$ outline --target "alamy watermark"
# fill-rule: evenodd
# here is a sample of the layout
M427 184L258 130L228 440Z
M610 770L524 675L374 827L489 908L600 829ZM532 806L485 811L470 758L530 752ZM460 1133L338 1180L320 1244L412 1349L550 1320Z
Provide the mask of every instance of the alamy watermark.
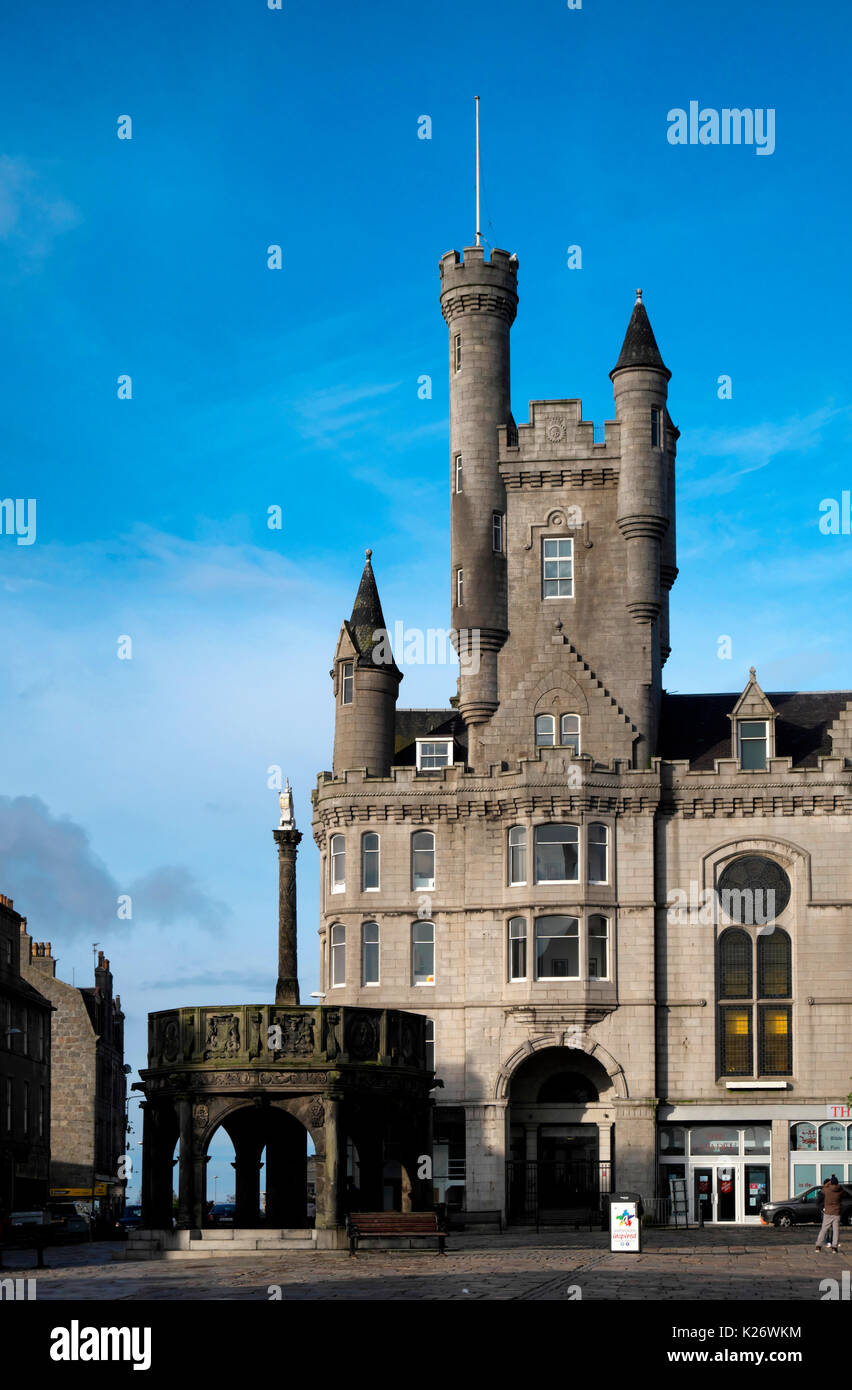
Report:
M698 100L691 100L687 108L673 108L667 112L668 129L667 140L671 145L754 145L757 155L771 155L775 149L775 108L700 108Z
M697 881L691 881L688 889L674 888L669 891L667 901L667 922L671 925L708 925L720 920L729 925L758 925L758 934L771 934L775 927L775 889L724 889L720 891L713 887L701 888Z
M378 665L393 665L395 649L403 665L448 665L454 663L457 654L461 672L466 675L476 675L480 667L480 629L405 628L404 623L398 619L394 624L392 639L388 628L376 629L373 633L372 661Z
M36 515L37 505L35 499L20 499L5 498L0 501L0 533L9 536L16 535L18 545L32 545L36 539Z

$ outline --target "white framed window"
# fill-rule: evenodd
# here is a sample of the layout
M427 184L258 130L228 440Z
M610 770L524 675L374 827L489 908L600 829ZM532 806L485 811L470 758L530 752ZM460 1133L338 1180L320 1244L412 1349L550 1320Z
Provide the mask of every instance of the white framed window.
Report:
M339 987L345 985L345 926L341 924L331 926L330 935L330 979L332 987Z
M609 926L608 919L601 914L590 914L588 928L588 976L590 980L603 980L608 978L608 944Z
M362 941L362 985L367 986L379 985L380 980L379 968L380 962L379 925L374 922L363 923L361 931Z
M560 722L560 742L562 746L571 748L575 756L579 756L581 750L580 745L580 716L573 714L562 714Z
M526 884L527 832L525 827L521 826L511 827L508 833L508 855L509 885L521 885Z
M536 746L555 746L555 716L551 714L542 714L535 717L535 740Z
M608 827L601 823L593 823L588 826L588 860L587 869L588 883L608 883Z
M535 924L536 964L536 980L558 980L570 978L579 978L579 920L575 917L556 914L537 918Z
M535 882L539 883L550 882L577 882L579 878L579 859L578 854L579 834L577 825L563 824L547 824L534 827Z
M354 663L351 661L345 661L341 663L341 682L340 686L341 696L341 704L345 705L353 703L354 683Z
M454 485L456 493L463 493L463 455L457 454L454 460Z
M464 602L464 572L462 568L459 568L456 573L456 596L457 606L463 606Z
M742 770L765 770L767 766L768 748L768 721L738 721L737 726L739 764Z
M362 891L378 891L380 887L380 838L377 832L368 832L362 835Z
M434 1020L427 1018L425 1021L425 1035L426 1069L430 1071L435 1071L435 1025Z
M330 844L330 885L332 893L345 891L345 836L341 834L336 834L331 837Z
M417 739L416 746L417 770L432 770L453 765L453 740L435 740Z
M573 597L573 540L569 538L542 539L542 593L544 598Z
M502 513L498 512L492 512L492 548L495 553L503 553L504 549L504 517Z
M524 917L518 916L510 919L508 925L508 953L509 981L523 981L527 979L527 922Z
M435 931L433 923L418 921L412 925L412 981L415 986L434 985L435 981Z
M432 890L435 885L435 836L433 832L427 831L419 831L412 834L411 844L412 866L412 887L416 890Z
M462 356L462 346L461 333L454 335L453 344L453 351L454 371L457 372L461 370Z

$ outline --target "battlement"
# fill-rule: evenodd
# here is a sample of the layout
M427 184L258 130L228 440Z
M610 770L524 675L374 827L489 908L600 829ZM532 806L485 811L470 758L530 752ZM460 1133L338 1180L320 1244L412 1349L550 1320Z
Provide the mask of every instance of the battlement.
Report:
M484 247L465 247L463 255L457 251L447 252L439 262L442 313L448 322L459 313L474 311L495 313L513 322L517 307L517 258L500 249L492 249L490 261L486 259Z
M498 462L517 469L520 462L551 462L557 460L593 460L596 467L611 459L614 463L620 459L622 425L616 421L605 421L602 439L597 438L598 430L594 422L582 419L582 400L578 398L558 400L534 400L529 403L530 421L513 427L503 426L498 428Z

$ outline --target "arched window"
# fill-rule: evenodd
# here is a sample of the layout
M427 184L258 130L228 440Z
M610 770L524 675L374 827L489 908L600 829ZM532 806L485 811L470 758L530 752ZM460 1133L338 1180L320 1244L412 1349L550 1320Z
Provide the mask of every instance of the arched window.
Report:
M418 831L413 834L411 842L412 866L412 885L415 890L429 890L435 887L435 836L433 832L427 831Z
M380 886L380 839L378 833L369 832L362 835L362 887L364 891L371 891L378 890Z
M752 999L752 942L747 932L738 929L724 931L719 942L719 990L721 999Z
M551 714L542 714L535 717L535 738L536 746L555 746L555 716Z
M341 892L345 890L345 837L341 834L336 834L331 837L330 844L330 875L332 892Z
M345 926L341 924L331 926L330 939L330 977L332 987L345 985Z
M512 981L527 980L527 923L525 917L514 917L509 920L508 928L509 936L508 946L509 950L509 979Z
M759 934L757 939L758 995L762 998L774 998L785 999L790 997L792 992L791 941L789 935L779 928L775 928L771 934Z
M588 828L588 883L608 883L608 827L601 823L591 823Z
M377 923L371 922L362 924L362 985L379 985L379 928Z
M526 828L522 826L515 826L508 831L509 885L521 885L527 882L526 868L526 851L527 835Z
M435 931L433 923L418 921L412 925L412 981L414 985L435 985Z
M573 714L562 714L560 724L560 742L563 746L570 747L577 757L580 752L580 716Z
M608 979L608 920L605 916L598 914L593 914L589 917L588 932L588 976L590 980L599 979Z
M563 915L548 915L536 919L535 926L536 958L536 980L555 980L569 978L579 978L579 923L577 918Z
M536 882L578 882L578 827L574 825L549 825L535 826L534 834Z

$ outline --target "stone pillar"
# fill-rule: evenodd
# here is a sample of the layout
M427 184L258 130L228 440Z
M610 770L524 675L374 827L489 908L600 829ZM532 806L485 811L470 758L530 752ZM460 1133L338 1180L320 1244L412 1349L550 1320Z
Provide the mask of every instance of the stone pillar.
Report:
M279 924L278 947L278 975L275 1000L276 1004L299 1005L297 952L296 856L302 834L293 828L277 828L273 833L278 846L279 866Z
M792 1194L790 1186L789 1141L790 1122L785 1119L775 1119L771 1121L770 1190L767 1200L780 1200Z
M192 1229L194 1216L194 1181L192 1143L192 1103L190 1095L180 1095L178 1101L180 1146L179 1151L179 1177L177 1229Z
M206 1215L206 1192L207 1188L206 1175L207 1165L210 1161L209 1157L197 1152L193 1160L194 1180L193 1225L197 1230L204 1227Z
M341 1132L340 1098L330 1097L324 1100L324 1129L325 1149L321 1187L318 1181L316 1219L317 1229L333 1228L341 1224L341 1195L344 1172L341 1149L342 1145Z
M236 1145L236 1157L232 1165L235 1170L235 1211L234 1222L235 1226L243 1229L255 1227L260 1223L260 1172L262 1165L260 1159L260 1147L255 1139L241 1136Z
M466 1210L473 1211L503 1213L505 1208L506 1182L506 1136L505 1115L506 1101L466 1106Z
M140 1106L143 1118L142 1125L142 1175L141 1184L142 1228L151 1230L154 1225L154 1204L153 1191L155 1162L154 1153L154 1125L149 1101L143 1101Z

